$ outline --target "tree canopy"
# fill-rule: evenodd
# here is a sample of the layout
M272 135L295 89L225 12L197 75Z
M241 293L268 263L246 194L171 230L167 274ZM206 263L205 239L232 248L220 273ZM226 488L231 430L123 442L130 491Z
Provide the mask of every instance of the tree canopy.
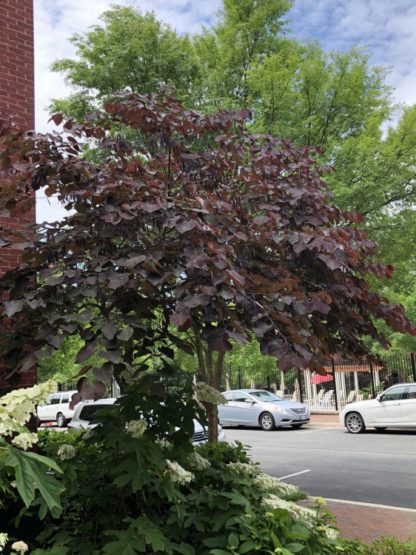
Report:
M213 26L191 36L181 36L156 20L153 14L142 14L132 8L115 8L103 14L102 25L91 29L89 33L72 37L77 49L77 59L56 61L53 69L63 72L76 91L71 98L54 102L53 108L81 119L90 107L107 101L109 95L125 90L152 91L158 82L166 82L176 87L178 96L189 107L211 112L221 108L249 108L252 116L248 124L253 131L291 139L298 146L319 146L319 162L335 166L336 170L325 177L338 205L366 216L363 227L380 246L381 258L397 267L393 281L378 284L380 292L409 297L414 288L412 237L415 233L414 218L415 191L414 187L415 127L415 108L393 106L391 92L385 83L385 69L370 66L365 50L355 48L347 52L325 53L318 43L304 45L286 35L286 14L292 3L286 0L225 0ZM169 69L154 60L163 49L150 47L156 40L169 45L169 52L176 57ZM392 117L397 124L388 128ZM133 81L129 75L141 76Z
M142 14L131 7L116 7L101 14L102 25L95 25L85 35L77 34L71 37L71 42L75 44L78 60L67 58L56 61L51 68L55 71L63 72L70 83L76 87L77 91L70 99L54 100L53 111L68 113L82 118L101 99L122 92L154 92L161 84L174 85L178 98L189 100L192 96L194 81L196 77L197 65L189 37L179 35L167 25L157 20L153 12Z
M375 319L383 320L396 331L416 333L415 327L405 319L403 310L371 290L366 280L369 276L390 277L392 268L375 262L376 245L353 224L361 218L334 206L321 178L322 170L314 160L311 151L267 135L250 135L246 128L247 112L204 115L184 109L171 96L130 96L107 105L107 112L82 125L66 121L63 134L39 135L2 128L2 177L16 176L0 194L3 213L17 215L27 208L28 189L44 187L47 195L57 194L66 207L75 211L62 221L39 226L37 241L29 244L3 229L3 244L24 248L21 267L6 273L0 281L0 292L8 298L2 304L0 352L10 372L24 372L36 361L60 346L66 337L77 334L86 342L76 358L79 363L96 353L123 379L123 373L144 369L143 357L156 355L170 365L173 354L170 344L190 350L172 328L193 330L198 341L208 346L207 359L198 361L212 385L217 386L222 361L211 367L213 352L225 353L234 341L245 343L248 330L257 336L263 353L277 357L281 370L297 366L319 369L326 357L336 353L358 357L368 352L362 340L364 334L386 343L375 327ZM85 138L95 138L104 156L98 165L79 156ZM137 135L132 143L108 133L115 121L121 123Z

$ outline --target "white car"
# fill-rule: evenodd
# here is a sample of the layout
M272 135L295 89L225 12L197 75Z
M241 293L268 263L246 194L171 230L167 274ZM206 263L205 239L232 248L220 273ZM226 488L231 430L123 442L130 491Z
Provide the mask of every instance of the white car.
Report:
M73 394L78 392L75 390L70 391L65 391L59 392L49 395L46 403L37 407L37 418L39 423L46 422L56 422L58 427L64 427L74 414L74 410L69 409L69 404Z
M401 383L390 387L374 399L356 402L346 405L339 415L341 425L346 427L349 432L355 434L364 432L368 428L375 428L378 430L384 430L387 428L416 428L416 383Z
M97 411L115 403L117 399L115 398L107 398L96 401L88 400L80 402L76 405L73 416L70 423L68 425L68 429L76 430L89 429L93 428L98 424L90 423ZM194 419L194 432L192 442L195 445L206 443L208 439L208 430L201 423ZM218 427L218 441L226 441L224 432L219 424Z

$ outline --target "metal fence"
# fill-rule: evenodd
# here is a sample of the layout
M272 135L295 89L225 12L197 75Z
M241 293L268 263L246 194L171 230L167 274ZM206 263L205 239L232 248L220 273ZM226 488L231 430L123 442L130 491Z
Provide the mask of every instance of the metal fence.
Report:
M353 363L349 361L337 360L329 360L325 368L327 375L321 376L311 372L310 370L296 369L284 373L276 369L275 372L263 375L259 372L245 372L238 368L228 368L222 385L224 389L257 388L272 391L287 399L297 400L308 405L312 411L339 411L348 403L358 400L362 400L376 397L379 392L396 383L405 382L416 382L416 359L414 353L406 354L389 355L382 358L382 364L371 363L364 361L360 363Z

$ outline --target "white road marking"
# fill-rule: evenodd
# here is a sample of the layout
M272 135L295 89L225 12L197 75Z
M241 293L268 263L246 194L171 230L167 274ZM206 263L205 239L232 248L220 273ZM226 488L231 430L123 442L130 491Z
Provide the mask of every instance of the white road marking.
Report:
M340 499L325 498L326 501L330 502L348 504L370 507L371 508L378 508L392 510L404 511L416 513L416 509L399 507L397 506L393 506L363 502L359 502L355 501Z
M280 480L283 480L288 478L300 475L311 471L310 469L308 470L309 469L305 470L295 473L281 477L277 478Z

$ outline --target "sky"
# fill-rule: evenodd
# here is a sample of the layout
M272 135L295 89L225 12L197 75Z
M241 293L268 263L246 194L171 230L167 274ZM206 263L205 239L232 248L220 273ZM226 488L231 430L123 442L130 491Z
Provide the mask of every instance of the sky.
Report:
M416 2L412 0L296 0L288 15L287 33L303 41L318 40L325 50L344 51L355 45L366 48L371 63L389 68L387 83L395 88L394 97L397 102L409 104L416 103L416 46ZM194 33L199 31L202 25L209 26L215 22L216 15L222 0L205 1L197 0L34 0L35 22L35 77L36 129L42 132L52 128L48 122L47 107L51 98L62 98L70 92L61 75L51 72L49 68L54 60L74 56L74 49L68 38L75 33L83 33L91 26L99 23L99 16L113 4L134 6L143 11L154 11L158 18L169 24L181 33ZM57 202L45 199L40 192L37 203L37 221L55 220L65 214Z

